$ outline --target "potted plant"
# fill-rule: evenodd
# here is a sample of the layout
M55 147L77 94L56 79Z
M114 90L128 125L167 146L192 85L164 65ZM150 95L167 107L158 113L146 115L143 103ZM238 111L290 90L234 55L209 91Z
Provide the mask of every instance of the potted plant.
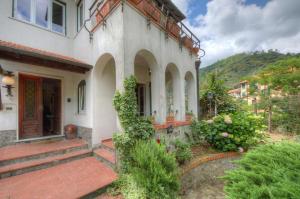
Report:
M193 117L193 112L191 111L189 112L188 110L185 115L186 121L192 121Z
M173 123L175 121L175 117L174 112L172 109L166 119L167 123Z
M184 36L182 39L183 45L187 48L191 50L193 49L193 43L192 39L187 36Z
M68 125L66 125L65 128L65 135L66 139L73 139L77 138L77 130L78 130L76 125L70 124Z

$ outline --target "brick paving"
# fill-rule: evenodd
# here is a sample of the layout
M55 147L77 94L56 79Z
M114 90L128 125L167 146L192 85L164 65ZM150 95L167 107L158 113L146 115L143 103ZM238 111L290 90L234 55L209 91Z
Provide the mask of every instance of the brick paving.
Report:
M110 168L99 162L93 157L89 157L45 169L44 169L0 180L0 199L5 199L9 198L14 199L41 199L39 198L48 199L65 199L78 198L95 191L110 184L117 178L117 174Z
M75 147L78 147L86 145L86 144L83 140L79 139L75 139L73 140L52 141L44 141L33 143L27 143L8 146L0 148L0 162L3 161L24 157L41 154L56 151L63 150Z

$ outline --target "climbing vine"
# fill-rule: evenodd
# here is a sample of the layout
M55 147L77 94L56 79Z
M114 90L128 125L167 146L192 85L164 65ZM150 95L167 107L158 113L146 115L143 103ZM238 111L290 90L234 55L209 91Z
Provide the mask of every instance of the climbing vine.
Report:
M137 100L135 91L136 85L136 79L133 75L129 77L124 80L124 92L122 93L118 91L116 93L113 102L115 108L118 113L119 119L124 132L123 133L115 134L113 139L117 150L118 151L121 164L121 169L126 170L131 161L130 152L133 147L137 141L144 140L149 140L154 134L154 129L151 121L145 118L139 116L137 112Z

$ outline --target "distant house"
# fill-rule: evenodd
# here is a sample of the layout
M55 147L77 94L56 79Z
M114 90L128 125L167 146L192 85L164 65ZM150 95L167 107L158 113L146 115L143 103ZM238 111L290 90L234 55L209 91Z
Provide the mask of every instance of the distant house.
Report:
M249 81L245 80L240 82L235 87L235 89L230 90L229 89L228 94L237 99L242 99L245 101L247 101L248 105L251 105L256 103L260 100L260 96L258 94L250 95L250 85ZM257 83L255 85L257 92L255 93L259 93L266 92L268 88L268 86L266 85L262 85Z
M113 133L121 131L115 110L112 103L113 97L116 90L123 90L123 82L126 77L133 75L137 76L138 85L136 89L138 102L138 111L141 116L153 116L156 124L165 127L168 116L173 116L177 126L186 122L186 110L197 113L196 76L195 63L200 46L200 41L182 22L185 18L184 14L169 0L130 0L126 1L118 0L10 0L1 0L0 5L0 64L4 70L3 77L14 82L3 81L4 86L13 86L9 89L1 88L1 93L3 109L0 113L0 146L20 141L64 136L64 127L69 124L77 125L79 135L88 141L92 146L96 146L104 140L112 138Z

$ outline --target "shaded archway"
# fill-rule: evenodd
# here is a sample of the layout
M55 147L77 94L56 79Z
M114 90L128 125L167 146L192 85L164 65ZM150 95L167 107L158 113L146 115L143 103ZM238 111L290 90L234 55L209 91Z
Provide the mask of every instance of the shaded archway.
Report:
M197 114L196 106L197 102L196 93L196 84L195 79L192 73L193 72L188 71L185 75L185 113L191 113L195 115L196 114Z
M165 73L165 77L166 101L166 110L167 116L174 116L178 121L180 118L180 98L181 94L180 79L180 74L178 69L176 65L172 63L167 65Z
M108 139L112 138L113 134L118 131L117 124L117 114L113 105L113 99L116 89L116 70L115 61L111 54L103 54L98 60L95 66L93 73L93 80L94 84L93 87L94 97L93 101L94 107L93 105L94 117L94 125L93 142L98 143L102 140Z
M156 60L154 56L150 51L146 50L141 50L136 53L134 64L134 73L137 79L137 84L138 82L137 88L138 106L139 110L138 110L141 116L148 116L152 115L155 116L155 119L158 120L157 112L159 108L159 87L160 89L159 80L159 69Z

